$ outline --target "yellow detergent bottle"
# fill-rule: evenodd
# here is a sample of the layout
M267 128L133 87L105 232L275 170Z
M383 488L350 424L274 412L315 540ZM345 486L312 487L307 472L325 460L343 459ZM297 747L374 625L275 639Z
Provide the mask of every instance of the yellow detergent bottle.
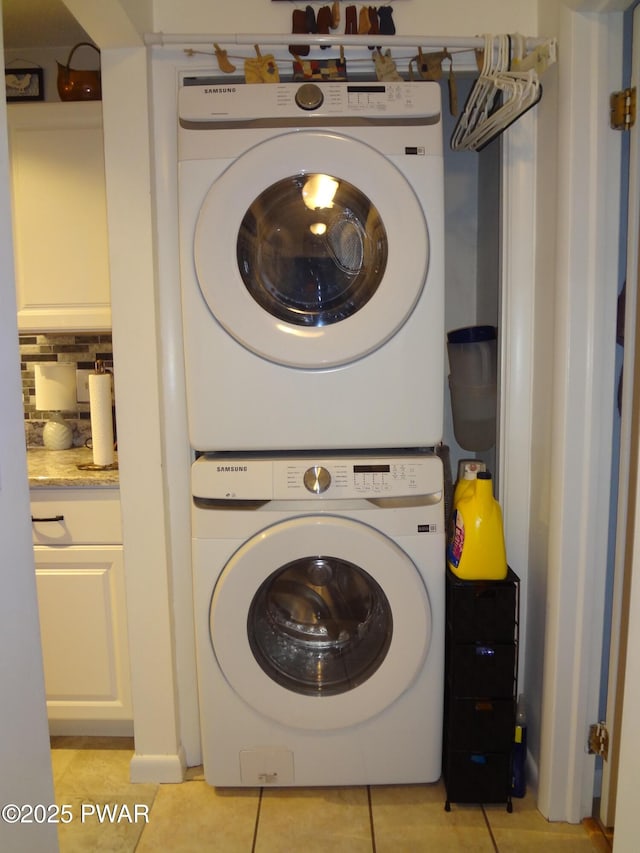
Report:
M453 500L454 511L460 498L466 493L468 489L475 487L475 481L479 471L486 471L486 466L483 462L472 460L463 460L459 463L458 472L458 478L455 486Z
M493 487L491 473L480 471L458 500L454 510L447 550L447 563L451 571L459 577L468 580L502 580L508 575L501 508L493 495Z

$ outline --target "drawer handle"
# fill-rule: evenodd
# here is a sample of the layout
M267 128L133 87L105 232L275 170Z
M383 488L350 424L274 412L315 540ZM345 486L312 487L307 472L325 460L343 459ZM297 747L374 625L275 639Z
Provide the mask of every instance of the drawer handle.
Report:
M57 515L50 517L37 517L31 516L32 523L39 522L60 522L64 521L64 515Z

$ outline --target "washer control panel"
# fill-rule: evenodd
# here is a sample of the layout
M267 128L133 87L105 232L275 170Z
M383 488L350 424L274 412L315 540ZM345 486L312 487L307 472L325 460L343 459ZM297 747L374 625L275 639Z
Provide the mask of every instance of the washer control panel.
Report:
M304 457L230 457L212 454L200 457L192 466L192 492L194 497L222 500L301 500L394 498L433 494L442 491L443 472L441 459L435 454L420 453L415 455L316 458Z

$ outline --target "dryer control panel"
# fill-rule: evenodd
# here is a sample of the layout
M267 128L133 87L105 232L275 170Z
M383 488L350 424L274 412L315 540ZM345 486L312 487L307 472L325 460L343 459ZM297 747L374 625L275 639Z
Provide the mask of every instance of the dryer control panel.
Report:
M369 121L384 123L408 123L439 124L441 109L439 84L435 83L394 81L390 82L323 82L321 87L314 83L282 83L259 86L240 83L222 83L214 78L200 77L184 77L177 99L181 126L195 128L199 125L224 128L262 127L304 124L305 120L315 121L321 118L330 124Z
M220 500L303 500L401 498L440 493L443 487L443 475L442 462L436 454L422 454L414 456L406 455L378 457L371 456L318 458L314 457L233 457L206 455L201 457L192 465L192 494L197 498Z

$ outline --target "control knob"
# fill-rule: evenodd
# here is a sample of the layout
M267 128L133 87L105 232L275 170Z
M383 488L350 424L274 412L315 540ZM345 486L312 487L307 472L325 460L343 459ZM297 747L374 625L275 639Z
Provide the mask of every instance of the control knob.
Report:
M317 109L322 105L324 98L323 92L318 85L311 83L306 83L299 87L295 95L295 102L302 110L312 111Z
M331 483L331 474L327 469L321 466L313 466L305 471L303 478L304 485L307 490L316 494L322 494L328 489Z

